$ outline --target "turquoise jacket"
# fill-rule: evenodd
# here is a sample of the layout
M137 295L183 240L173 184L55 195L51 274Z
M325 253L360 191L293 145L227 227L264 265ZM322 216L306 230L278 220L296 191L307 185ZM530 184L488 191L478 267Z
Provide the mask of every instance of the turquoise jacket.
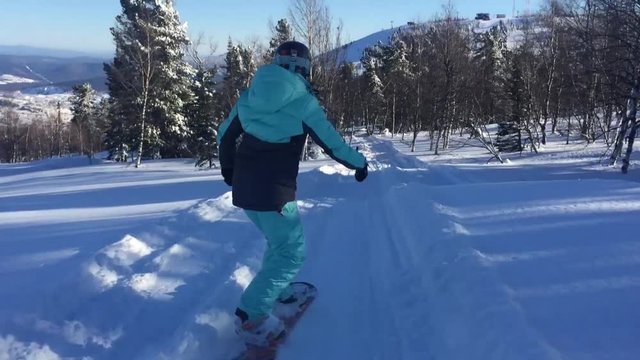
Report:
M365 168L366 162L364 156L346 144L341 136L328 120L325 112L311 91L309 83L300 75L289 71L277 65L269 64L259 68L254 77L249 88L243 92L227 118L220 126L218 134L219 154L221 166L224 172L233 174L233 187L234 205L251 210L280 210L286 203L295 199L296 181L300 156L306 135L310 135L313 139L329 156L351 169ZM236 147L236 140L243 134L241 144Z

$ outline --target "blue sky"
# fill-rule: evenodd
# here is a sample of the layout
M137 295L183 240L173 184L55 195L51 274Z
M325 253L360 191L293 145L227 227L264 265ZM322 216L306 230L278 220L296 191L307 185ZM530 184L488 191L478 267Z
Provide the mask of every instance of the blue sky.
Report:
M109 28L114 24L114 17L120 12L120 2L116 0L0 0L0 45L24 45L105 53L110 52L113 47ZM218 51L224 50L229 35L236 41L243 41L256 36L266 39L269 31L267 26L269 19L277 20L286 16L290 0L176 0L182 21L189 22L189 31L193 36L203 33L218 44ZM344 23L343 40L355 40L384 28L390 28L392 20L396 26L415 20L428 20L441 11L444 1L438 0L325 0L335 19L341 18ZM454 5L462 17L470 17L479 12L512 14L513 0L480 1L476 0L454 0ZM516 0L517 11L525 10L527 0ZM532 10L536 10L542 0L529 0Z

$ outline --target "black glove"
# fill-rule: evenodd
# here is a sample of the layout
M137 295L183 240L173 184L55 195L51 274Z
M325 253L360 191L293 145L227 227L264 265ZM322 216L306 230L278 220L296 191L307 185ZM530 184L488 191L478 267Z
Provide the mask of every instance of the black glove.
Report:
M233 177L234 169L232 168L222 168L221 171L224 181L228 186L232 186L233 181Z
M355 173L355 177L356 181L361 182L365 180L368 175L368 165L366 162L365 165L363 168L359 169L357 169Z

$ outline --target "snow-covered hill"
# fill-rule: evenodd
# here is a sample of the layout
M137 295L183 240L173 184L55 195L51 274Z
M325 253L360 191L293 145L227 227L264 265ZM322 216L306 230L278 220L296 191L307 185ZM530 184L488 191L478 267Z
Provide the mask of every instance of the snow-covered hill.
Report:
M417 23L408 23L407 25L386 29L376 32L357 40L351 42L342 46L338 58L342 61L356 63L360 62L365 49L378 43L389 44L395 32L410 31ZM529 21L531 18L521 17L509 18L486 20L473 20L463 19L459 20L460 24L467 27L472 31L477 33L481 32L485 32L492 28L498 26L501 22L507 27L509 44L513 45L519 42L522 34L520 28L524 22Z
M58 57L31 55L8 55L3 53L0 46L0 76L5 79L9 79L13 81L0 80L0 92L6 92L29 89L31 93L36 92L44 86L55 87L69 91L74 84L85 82L90 82L97 90L105 90L105 77L102 64L107 60L102 58L78 57Z
M25 78L9 74L4 74L0 75L0 85L15 84L25 84L37 82L36 80L29 78Z
M0 92L0 109L5 108L9 108L18 113L21 121L28 123L37 118L45 119L49 116L53 116L57 115L57 106L60 102L63 121L68 121L71 117L70 105L69 100L72 93L56 87L39 87L31 91Z
M639 353L640 248L636 240L640 203L640 171L637 153L632 171L626 176L599 163L602 147L585 148L582 144L563 145L561 139L551 136L551 142L540 155L512 155L509 165L486 164L488 156L478 148L466 147L430 156L426 137L420 137L418 152L411 155L401 138L373 137L355 141L369 158L372 169L367 182L355 183L352 172L327 160L303 163L299 179L299 201L308 244L307 259L298 279L314 282L321 292L282 350L279 359L536 359L638 359ZM241 293L259 266L265 241L241 211L231 206L231 195L218 170L197 170L186 160L150 161L137 170L127 164L105 163L89 166L86 159L61 159L30 164L0 165L0 359L228 359L242 346L232 332L233 311ZM455 148L465 139L452 141Z

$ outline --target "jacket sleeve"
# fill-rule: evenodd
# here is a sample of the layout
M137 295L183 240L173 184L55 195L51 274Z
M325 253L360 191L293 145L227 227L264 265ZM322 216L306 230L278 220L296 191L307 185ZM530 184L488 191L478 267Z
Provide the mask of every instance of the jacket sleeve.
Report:
M217 138L219 153L219 157L221 168L233 168L234 166L236 151L236 142L238 138L244 131L241 125L238 115L237 107L235 105L229 115L220 125Z
M364 156L348 145L327 118L326 114L320 105L317 99L313 98L309 103L303 117L303 127L305 132L310 135L315 142L333 159L338 162L351 169L360 169L364 168L366 164L366 160Z

